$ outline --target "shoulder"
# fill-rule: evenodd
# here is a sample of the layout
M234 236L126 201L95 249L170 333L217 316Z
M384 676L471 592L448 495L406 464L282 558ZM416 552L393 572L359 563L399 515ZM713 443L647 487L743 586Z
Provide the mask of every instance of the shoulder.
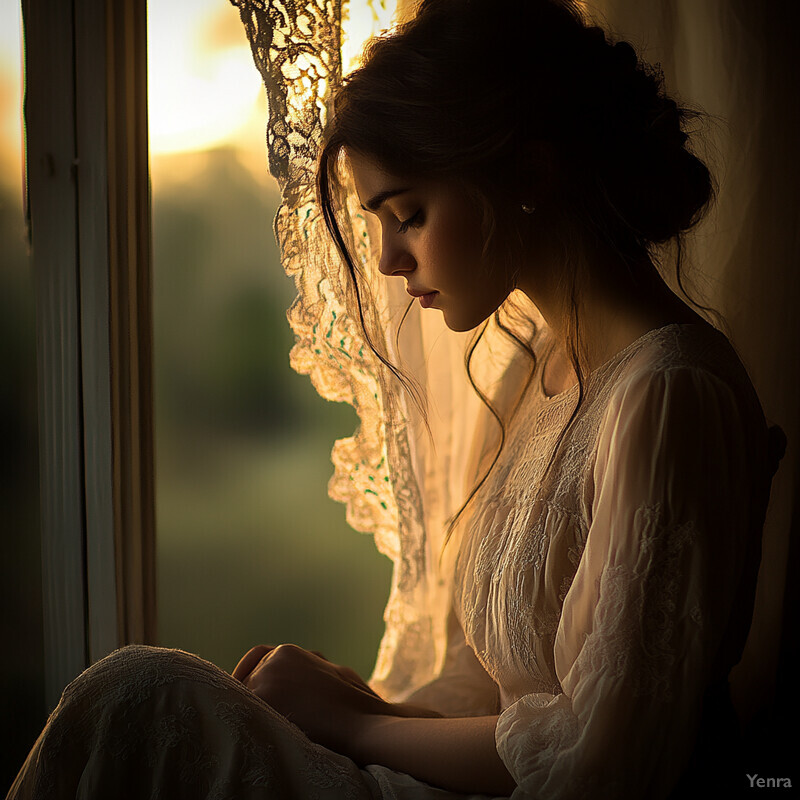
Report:
M739 444L750 459L758 461L763 455L767 434L767 425L757 394L736 350L724 334L710 326L690 325L670 325L652 332L619 363L610 379L602 416L601 435L618 446L626 439L641 447L646 441L658 446L669 445L671 451L677 443L691 441L695 448L721 441Z
M763 411L749 376L735 348L723 333L707 324L673 324L648 332L618 365L610 379L609 406L619 406L626 396L647 395L651 401L661 396L675 403L690 402L704 396L715 395L728 398L745 416L752 416L763 423Z
M597 520L602 509L616 509L613 513L633 515L643 508L658 509L663 518L680 521L693 520L706 527L714 527L724 515L740 515L743 521L751 518L760 501L767 467L768 430L758 399L741 361L727 338L719 332L681 330L682 326L672 326L667 330L655 333L619 366L603 409L591 475L591 520Z

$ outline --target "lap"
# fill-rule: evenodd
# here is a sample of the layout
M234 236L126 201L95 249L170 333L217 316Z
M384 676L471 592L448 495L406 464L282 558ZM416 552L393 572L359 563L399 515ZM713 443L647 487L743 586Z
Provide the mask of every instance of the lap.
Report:
M94 664L65 689L62 699L32 751L9 796L10 800L37 798L85 798L105 796L155 798L258 798L279 796L289 798L380 798L375 780L348 758L318 745L224 671L198 657L181 651L130 645Z

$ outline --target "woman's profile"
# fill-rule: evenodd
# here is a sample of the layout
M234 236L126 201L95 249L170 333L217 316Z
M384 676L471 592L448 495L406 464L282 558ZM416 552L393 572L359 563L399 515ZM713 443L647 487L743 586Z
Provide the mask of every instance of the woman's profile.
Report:
M720 786L739 740L726 679L743 650L751 620L763 520L769 491L768 430L758 397L732 344L697 304L682 300L661 276L673 255L681 285L682 236L698 224L714 196L714 179L693 145L696 115L668 96L660 72L585 18L579 4L561 0L423 0L412 19L368 43L361 64L334 90L316 160L314 218L336 256L364 353L392 386L381 407L386 449L379 460L419 462L425 439L392 439L395 419L428 420L426 385L449 380L419 353L427 379L403 358L404 321L440 319L455 334L470 332L465 369L476 409L470 429L448 430L465 462L452 468L465 482L453 491L436 539L407 549L387 616L386 669L368 684L346 667L292 644L253 647L230 675L182 651L135 646L119 650L94 665L69 686L12 788L8 798L136 797L437 798L668 798ZM431 491L397 491L397 526L422 526L438 501ZM387 290L408 300L391 337L381 327ZM498 22L497 4L513 9L514 31ZM357 364L342 335L340 362ZM430 460L423 469L444 473L452 467Z

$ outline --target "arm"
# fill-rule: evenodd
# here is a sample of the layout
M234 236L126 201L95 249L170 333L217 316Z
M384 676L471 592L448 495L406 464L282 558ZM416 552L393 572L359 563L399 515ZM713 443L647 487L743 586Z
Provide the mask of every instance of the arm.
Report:
M702 369L680 368L662 373L635 375L614 393L599 432L588 537L578 570L566 598L555 643L555 666L563 695L533 694L523 696L500 715L497 727L497 749L525 796L542 800L619 798L658 800L667 796L686 767L697 736L704 692L711 683L724 679L734 660L724 643L741 622L734 606L749 540L755 533L747 524L758 460L752 458L750 418L729 386Z
M483 793L506 796L512 793L517 786L498 754L495 741L496 716L433 719L407 718L385 715L373 715L364 720L360 730L354 738L352 750L348 755L361 765L381 764L394 770L407 773L432 785L459 792L470 793Z
M441 674L400 703L386 703L352 671L329 664L316 664L350 682L352 686L373 694L372 698L352 696L362 713L354 720L350 732L345 721L349 715L341 710L329 715L320 710L319 700L315 701L315 719L300 718L301 707L298 700L288 700L294 689L282 686L280 701L271 694L263 694L264 686L249 685L260 695L302 728L312 739L348 756L361 765L379 764L443 788L470 793L485 792L500 795L511 794L515 785L497 752L495 734L499 701L498 687L484 669L467 643L456 613L451 609L448 617L446 654ZM251 649L232 674L245 682L258 664L276 648L262 646ZM304 653L298 648L282 648L277 662L272 661L273 678L282 658L296 662L293 672L306 667L314 654ZM336 719L336 732L324 729L320 723L331 717ZM319 681L318 672L305 683L305 697L309 695L312 681ZM331 700L331 691L326 691L325 704Z
M501 708L498 687L483 667L468 644L455 611L451 607L446 627L448 636L444 664L439 675L406 698L407 702L435 710L445 717L468 717L496 715Z
M361 765L380 764L440 787L472 793L480 791L505 794L513 792L514 783L498 755L495 743L496 716L457 718L442 718L437 712L407 703L392 704L383 700L351 669L333 664L319 655L293 645L261 646L251 649L233 672L251 691L300 728L314 741L351 758Z

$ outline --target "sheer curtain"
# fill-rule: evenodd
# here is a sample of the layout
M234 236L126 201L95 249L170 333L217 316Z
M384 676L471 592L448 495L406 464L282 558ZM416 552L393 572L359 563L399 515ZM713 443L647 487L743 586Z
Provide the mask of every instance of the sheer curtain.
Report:
M392 16L392 0L305 1L231 0L239 7L269 99L268 145L271 169L284 195L274 226L287 272L294 276L299 293L287 316L297 338L291 356L293 368L309 376L322 397L352 402L362 422L353 437L337 442L331 455L336 469L329 488L332 497L347 504L348 519L355 529L374 535L377 547L395 561L393 584L385 615L387 627L371 683L389 697L400 699L434 675L443 660L451 568L447 560L439 561L446 519L459 508L475 475L475 455L464 432L477 430L481 405L466 379L462 361L471 336L448 332L439 315L423 315L413 306L397 334L408 299L401 287L377 278L375 258L376 229L360 211L351 187L340 200L349 212L342 220L371 295L364 304L373 341L427 391L430 437L414 405L365 343L350 282L328 240L314 197L314 162L332 88L343 72L340 50ZM798 180L792 145L800 139L789 35L799 14L791 2L752 3L745 0L711 0L678 4L664 0L590 0L582 4L588 13L637 45L647 60L661 62L669 89L713 115L707 154L720 180L717 207L690 243L689 260L705 278L696 280L694 296L721 311L762 400L768 420L782 425L790 447L776 478L764 536L764 550L754 622L744 658L732 677L734 696L746 719L768 702L775 685L792 515L797 499L797 428L799 343L791 306L798 298L796 216ZM474 363L478 383L487 393L516 363L514 350L491 324ZM397 19L413 13L413 3L400 0Z
M786 578L797 565L797 521L800 516L800 479L796 444L798 440L800 337L796 308L800 298L800 243L797 234L800 182L796 152L800 134L800 115L796 100L799 91L795 44L800 8L790 0L755 3L744 0L708 0L674 3L667 0L589 0L587 9L637 46L649 61L661 62L669 88L711 114L708 155L719 181L718 203L691 243L690 260L708 279L699 285L710 304L722 312L730 325L732 338L757 390L769 422L780 424L789 440L786 454L773 482L771 502L766 521L754 619L744 656L731 675L732 692L740 713L746 720L772 700L782 638L791 643L790 619L782 617L796 605L796 592ZM792 687L779 685L780 695Z
M469 337L448 332L438 315L421 315L415 306L399 328L409 299L401 285L390 285L377 272L374 243L381 240L373 222L362 212L352 187L346 187L340 204L348 210L342 227L359 259L365 297L363 306L371 338L392 362L399 365L428 391L430 436L418 411L388 370L371 351L360 328L358 308L350 280L328 238L314 196L314 167L331 88L342 76L342 49L358 52L357 40L379 30L381 21L390 21L396 5L392 2L357 0L346 4L316 0L283 3L260 0L233 0L238 7L267 91L270 111L267 135L270 167L282 191L282 202L274 224L286 272L295 278L298 295L287 316L297 339L290 360L297 372L308 374L322 397L351 403L359 413L360 425L352 437L336 442L331 456L336 469L329 485L329 495L347 505L347 519L355 529L373 535L378 549L394 561L392 589L385 613L386 629L371 683L388 697L399 699L433 677L443 660L450 571L440 560L446 519L461 505L469 443L461 432L474 429L479 403L464 374L463 358ZM409 13L402 2L398 15Z

